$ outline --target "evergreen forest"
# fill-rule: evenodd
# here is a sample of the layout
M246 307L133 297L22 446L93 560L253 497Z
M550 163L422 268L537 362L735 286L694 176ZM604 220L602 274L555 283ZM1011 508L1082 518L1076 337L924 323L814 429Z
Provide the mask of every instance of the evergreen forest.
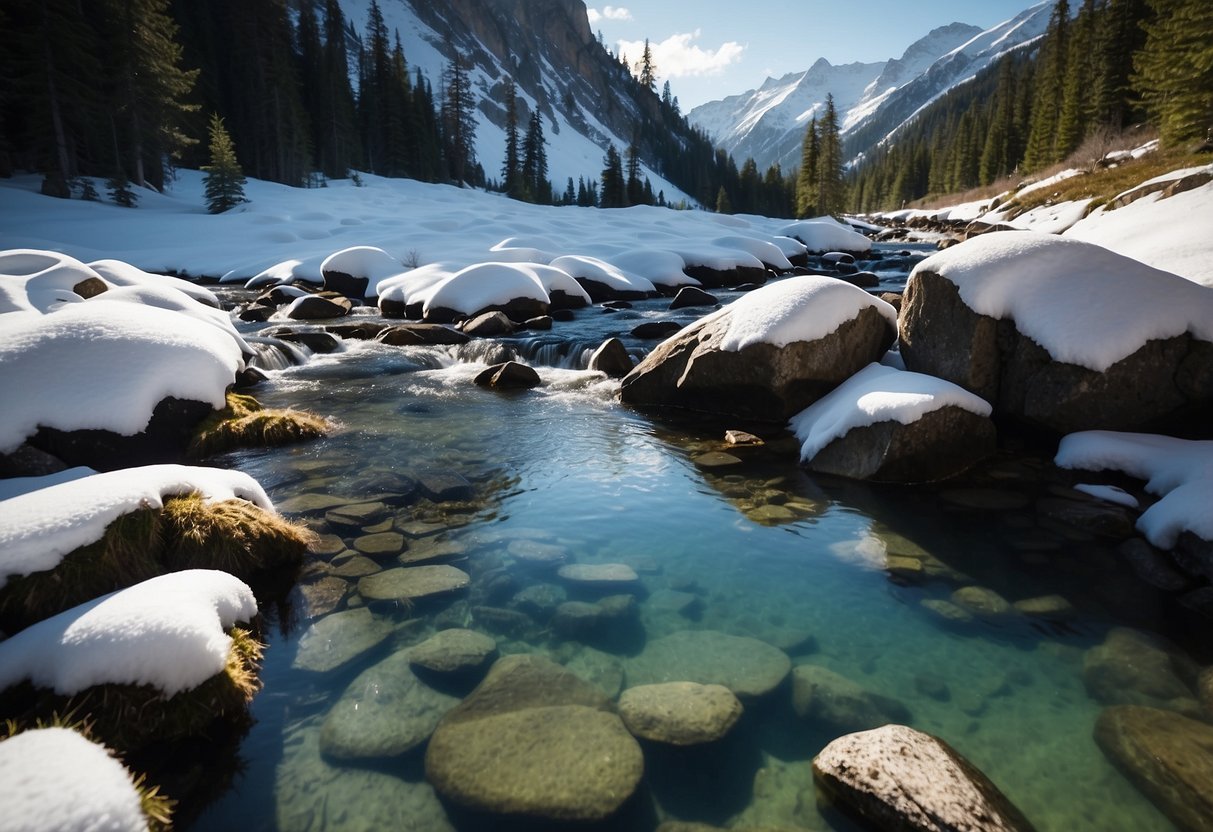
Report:
M832 97L806 128L799 170L759 169L751 158L738 163L683 116L667 81L658 93L659 72L647 43L636 65L596 44L618 67L614 87L636 114L628 147L607 147L600 169L560 184L549 181L544 118L538 110L523 119L513 80L505 79L505 158L477 159L475 137L479 104L464 57L448 42L448 65L436 80L410 67L398 34L388 30L377 0L372 0L365 31L357 31L334 0L9 0L0 11L0 174L38 170L47 195L98 198L89 177L104 177L114 201L136 207L134 185L162 189L174 166L223 169L223 195L211 208L238 205L243 175L298 186L315 186L365 170L379 175L487 187L530 202L609 207L670 203L643 173L643 164L716 211L802 217L893 208L926 196L960 192L1012 174L1026 174L1109 145L1129 126L1145 123L1156 129L1165 147L1204 141L1213 121L1213 5L1206 0L1082 0L1075 14L1068 0L1057 0L1047 33L937 100L891 137L867 136L862 129L842 138Z

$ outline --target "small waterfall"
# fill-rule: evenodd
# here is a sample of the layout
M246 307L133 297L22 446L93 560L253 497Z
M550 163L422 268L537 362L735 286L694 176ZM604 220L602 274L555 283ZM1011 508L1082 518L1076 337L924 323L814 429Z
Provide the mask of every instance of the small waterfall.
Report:
M299 344L267 336L246 336L246 340L256 353L248 364L259 369L269 371L282 370L295 366L306 364L312 354L311 350Z

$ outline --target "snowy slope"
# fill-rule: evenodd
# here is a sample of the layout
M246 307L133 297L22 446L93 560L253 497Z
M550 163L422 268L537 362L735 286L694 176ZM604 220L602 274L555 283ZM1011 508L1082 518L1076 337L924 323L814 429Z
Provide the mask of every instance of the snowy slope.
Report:
M399 36L411 74L419 67L438 96L444 69L449 65L448 40L473 64L469 75L477 102L476 157L490 179L499 179L505 152L503 82L507 74L516 80L522 130L531 111L538 109L543 117L549 173L556 194L563 192L568 178L598 181L608 142L622 151L631 141L621 128L633 103L622 95L611 96L613 62L597 42L562 44L561 38L580 33L588 38L589 27L584 4L547 0L518 0L514 10L509 2L474 0L446 3L433 0L379 0L387 30ZM342 10L357 33L365 32L370 0L341 0ZM649 177L655 193L662 190L669 201L694 200L646 165L641 176ZM579 54L602 50L602 55L569 63L569 50ZM560 28L559 37L549 30L554 25ZM595 101L605 96L612 101Z
M833 93L843 136L853 152L862 152L890 135L931 101L977 74L1009 51L1035 39L1046 30L1052 3L1046 0L987 30L961 23L939 27L911 45L900 58L881 63L832 66L822 58L807 71L767 80L761 88L695 107L687 117L705 130L739 162L752 156L762 170L777 161L786 171L798 166L803 130L813 115L821 115L826 93Z

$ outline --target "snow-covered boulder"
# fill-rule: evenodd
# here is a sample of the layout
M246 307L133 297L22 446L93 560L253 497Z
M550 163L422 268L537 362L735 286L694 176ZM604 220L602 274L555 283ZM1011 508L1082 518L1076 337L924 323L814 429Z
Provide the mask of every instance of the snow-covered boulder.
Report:
M540 279L524 264L490 262L472 265L460 270L438 285L424 302L423 317L427 322L446 323L492 311L501 311L513 320L522 321L546 314L550 307L550 299Z
M25 681L48 695L38 697L38 708L61 708L69 696L94 722L98 735L121 750L155 738L174 738L199 732L218 717L242 712L258 686L254 675L261 647L245 632L233 628L240 622L251 622L259 611L251 588L234 576L215 570L188 570L159 576L99 598L27 627L0 643L0 691Z
M574 309L588 306L592 301L590 296L582 286L568 273L557 267L535 263L528 263L522 267L535 276L543 286L548 295L551 309Z
M134 286L170 287L184 293L206 305L218 309L220 305L218 299L212 291L183 279L167 275L153 275L125 262L112 259L105 259L91 262L87 265L108 283L117 287Z
M812 404L857 371L882 356L895 337L895 313L890 305L847 283L825 276L794 277L758 289L676 333L650 353L622 382L622 401L639 406L671 407L751 419L782 422Z
M1213 290L1085 242L1030 232L996 232L974 238L923 260L911 274L901 308L901 352L909 369L951 380L989 401L997 414L1060 433L1091 429L1134 429L1182 421L1207 431L1213 407Z
M74 730L60 727L48 727L22 732L0 743L0 793L5 794L5 824L8 829L48 832L76 832L81 829L114 832L145 832L150 827L142 809L142 798L131 774L104 746L90 741Z
M0 388L7 392L0 400L0 453L10 452L26 440L72 464L105 469L180 458L196 424L211 412L225 406L225 394L243 365L241 344L219 326L178 312L136 303L103 303L95 300L67 304L47 314L30 311L5 314L0 332Z
M995 451L997 433L990 419L991 405L960 387L940 379L872 363L831 392L791 419L790 427L802 444L801 459L813 471L884 482L925 482L945 479L962 472Z
M341 250L330 255L321 264L324 289L338 293L353 300L360 300L368 295L368 287L376 286L380 281L405 271L406 267L398 260L380 248L368 246L359 246Z
M803 244L809 253L822 253L832 251L838 251L856 254L869 252L871 248L871 241L864 235L828 216L800 220L784 227L778 231L780 235L793 238Z
M418 320L422 317L425 303L434 292L458 271L456 267L443 263L433 263L381 280L375 289L381 314L391 318L406 318Z
M762 284L768 279L767 268L762 259L750 252L749 248L756 248L769 257L776 253L765 247L751 245L760 241L736 237L724 237L709 243L698 243L693 247L680 248L675 250L685 263L684 271L705 287L716 288L739 286L745 284Z
M77 301L110 287L95 270L77 260L61 253L29 249L14 249L0 252L0 314L19 311L35 311L46 312L59 303Z
M549 265L567 273L575 279L595 302L615 300L636 300L655 296L659 294L652 281L629 272L620 267L601 259L585 255L567 255L553 259Z
M630 248L626 251L610 255L604 258L608 262L625 273L639 276L649 281L664 294L673 294L681 286L698 286L699 282L685 273L685 262L679 254L666 250L638 248Z

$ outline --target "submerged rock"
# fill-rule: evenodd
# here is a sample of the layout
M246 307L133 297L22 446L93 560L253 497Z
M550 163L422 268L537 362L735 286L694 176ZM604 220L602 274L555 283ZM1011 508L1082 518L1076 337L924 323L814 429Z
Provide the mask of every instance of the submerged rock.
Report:
M843 736L828 744L813 760L814 781L843 808L877 829L905 832L949 832L962 829L971 832L1028 832L1034 827L1010 800L981 772L945 742L933 736L902 725L889 725L872 730Z
M743 709L739 700L729 689L719 685L703 685L692 682L671 682L661 684L637 686L624 691L619 701L619 711L625 725L635 736L654 741L683 746L713 742L725 736L740 717Z
M1197 676L1197 667L1177 647L1156 636L1124 627L1116 627L1109 632L1103 643L1088 650L1083 659L1083 678L1088 694L1099 702L1110 705L1144 705L1175 710L1196 716L1199 711L1190 684Z
M444 714L459 702L459 698L434 690L417 678L410 666L412 658L408 651L395 653L357 676L330 710L321 727L321 751L327 756L341 760L351 760L398 757L419 746L427 740Z
M1096 722L1094 737L1101 750L1129 779L1143 793L1184 832L1213 829L1213 726L1169 711L1137 706L1118 706L1103 710Z
M483 681L463 702L446 715L431 738L425 760L427 779L443 797L458 805L481 812L556 821L597 821L609 817L634 793L643 771L643 755L602 692L549 660L531 654L500 658Z
M723 685L741 698L755 698L771 692L786 678L791 668L791 662L785 653L770 645L753 638L734 636L711 630L683 630L648 642L643 652L627 661L628 680L635 686L670 681L685 681Z
M472 630L456 628L441 631L409 650L409 659L412 664L435 673L463 673L479 670L497 654L497 643L488 636Z
M441 564L393 568L362 578L358 585L359 594L368 601L398 601L409 602L465 590L471 582L468 574L453 566Z
M560 566L557 571L558 577L570 584L595 587L609 587L636 583L640 578L632 567L621 563L579 563Z
M331 614L317 621L308 628L300 639L296 656L293 663L293 668L315 672L330 672L345 665L382 643L392 632L391 622L375 617L366 607Z
M856 683L824 667L813 665L800 665L793 669L793 708L799 717L827 727L837 734L869 729L892 723L905 722L912 719L908 709L897 700L867 691Z

